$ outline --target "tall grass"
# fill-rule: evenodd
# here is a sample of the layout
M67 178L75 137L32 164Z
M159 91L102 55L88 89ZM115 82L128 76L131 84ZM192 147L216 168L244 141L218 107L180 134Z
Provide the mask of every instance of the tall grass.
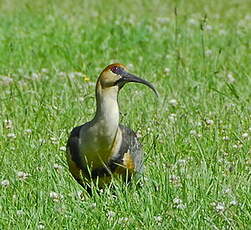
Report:
M251 28L250 1L163 1L137 1L127 0L120 2L112 0L102 1L48 1L37 0L9 1L0 1L0 134L0 229L189 229L249 229L251 225L251 192L250 188L251 148L250 142L251 130L250 80L251 64L251 51L250 46ZM82 201L79 196L82 190L70 175L66 164L64 147L71 128L91 119L95 110L94 90L97 76L105 66L116 61L129 66L130 71L152 82L161 94L159 100L144 86L129 84L122 90L119 98L122 122L138 132L145 152L145 173L146 181L142 189L138 190L134 185L128 187L118 182L113 190L105 189L103 193Z

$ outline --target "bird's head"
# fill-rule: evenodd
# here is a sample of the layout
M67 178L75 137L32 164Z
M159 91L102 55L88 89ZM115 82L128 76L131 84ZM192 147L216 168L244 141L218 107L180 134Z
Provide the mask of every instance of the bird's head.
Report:
M132 74L128 72L127 73L127 68L122 64L115 63L115 64L108 65L101 73L99 78L98 81L103 90L116 87L119 91L126 83L130 82L134 82L143 84L147 86L153 90L157 96L157 92L153 85L147 81Z

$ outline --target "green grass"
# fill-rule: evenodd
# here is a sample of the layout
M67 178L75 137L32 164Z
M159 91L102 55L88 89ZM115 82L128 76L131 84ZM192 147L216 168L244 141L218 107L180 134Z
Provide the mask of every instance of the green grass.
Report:
M2 0L0 4L0 144L0 182L9 181L9 186L0 185L0 229L105 229L251 229L251 143L251 90L251 64L251 23L250 4L249 0L199 1L167 1L163 0L153 1L90 1ZM63 149L71 128L91 119L95 110L94 89L97 76L104 67L115 61L128 65L132 72L152 82L160 93L158 101L145 86L129 84L122 90L119 99L123 123L140 132L145 154L145 175L148 179L139 191L134 186L128 187L118 183L114 191L107 190L82 202L77 195L82 189L69 174ZM49 195L53 191L64 196L56 203ZM16 174L21 171L31 175L21 181ZM53 168L55 163L63 167L58 169ZM172 106L172 99L177 100L177 105ZM11 120L13 125L7 124L4 120Z

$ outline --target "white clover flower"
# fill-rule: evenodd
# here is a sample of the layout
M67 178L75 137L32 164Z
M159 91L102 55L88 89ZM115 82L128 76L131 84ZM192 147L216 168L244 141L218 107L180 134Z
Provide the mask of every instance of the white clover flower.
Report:
M179 204L175 207L178 209L185 209L186 208L186 204L180 203L182 204Z
M56 163L53 165L53 168L57 170L61 170L63 167L60 165Z
M85 85L88 86L92 86L90 87L94 86L95 88L96 83L94 82L86 82Z
M234 206L238 205L238 202L236 200L232 200L232 202L231 200L229 204L232 206Z
M155 221L160 222L162 222L163 218L162 216L154 216Z
M196 19L190 18L188 21L189 24L193 25L197 25L198 23L198 21L194 20Z
M50 192L50 198L54 199L58 199L59 198L59 194L55 192Z
M232 108L236 106L236 104L232 103L230 103L226 105L228 108Z
M180 181L180 177L175 175L170 175L169 178L170 183L179 183Z
M224 136L222 139L225 141L227 141L231 139L227 136Z
M57 138L55 137L51 137L50 140L53 141L57 141Z
M52 144L56 144L55 145L59 144L59 142L57 138L55 137L51 137L50 139Z
M206 121L205 121L207 125L213 125L214 123L214 121L210 119L206 119Z
M151 132L152 130L149 126L147 129L147 132Z
M45 139L39 139L39 141L38 139L39 143L43 144L47 142L46 141Z
M174 198L173 201L174 207L178 209L185 209L186 208L186 204L184 204L182 200L178 198Z
M194 130L191 130L190 133L191 135L196 136L197 134L198 133Z
M251 15L247 14L248 15L245 15L244 19L248 21L251 21Z
M197 123L196 121L196 126L202 126L202 124L199 120Z
M32 73L31 78L32 79L38 79L39 77L40 76L36 73Z
M169 23L170 22L170 18L166 17L159 17L157 18L157 22L159 22L161 24Z
M177 115L173 113L171 113L168 117L170 121L175 122L176 121L176 117Z
M235 144L234 143L233 148L239 149L237 148L242 148L244 146L241 144Z
M251 166L251 159L247 159L245 162L246 165Z
M135 66L131 63L130 63L127 65L128 69L133 69L134 67Z
M19 69L18 67L17 72L22 73L24 73L24 69L20 68Z
M43 73L48 73L50 71L48 69L44 68L42 68L41 71Z
M78 101L82 102L86 99L84 97L80 97L79 96Z
M27 84L28 83L24 80L19 80L18 83L20 86L26 86Z
M208 56L209 56L213 53L212 50L209 49L205 51L205 55Z
M182 200L178 198L174 198L173 201L174 204L177 205L183 203L183 201Z
M57 206L56 211L62 214L63 213L66 211L66 207L63 205L59 205L61 206ZM59 200L55 201L57 200L53 200L56 202L59 202Z
M66 77L67 75L67 73L63 72L59 72L58 75L62 77Z
M46 227L42 224L39 224L38 227L38 229L44 229Z
M169 67L168 69L167 66L164 70L164 73L167 75L169 75L171 71Z
M127 217L122 217L118 219L118 223L120 224L124 224L128 222L129 220L129 218Z
M31 175L29 173L21 172L23 171L18 171L17 174L16 174L19 180L25 180Z
M72 195L79 199L83 198L82 197L82 193L84 192L80 191L78 191L76 192Z
M43 171L44 169L42 166L40 167L36 167L36 170L39 171Z
M210 25L207 25L204 27L206 31L210 31L214 28Z
M9 138L15 139L16 138L16 134L12 133L8 133L7 136Z
M227 76L228 82L230 83L234 83L236 79L234 78L232 73L228 73Z
M49 196L51 197L49 198L52 198L54 202L59 202L62 198L63 200L63 195L60 194L55 192L50 192Z
M137 138L142 138L142 131L140 130L138 130L136 134Z
M178 103L176 99L171 99L171 101L170 99L168 103L171 105L175 107L175 105L176 107Z
M24 132L27 133L32 133L32 130L30 129L25 129Z
M107 217L111 218L115 217L116 213L112 211L108 211L107 216Z
M127 19L127 22L130 24L135 24L135 18L133 17L131 17Z
M223 190L223 193L231 193L232 190L229 188L227 188Z
M5 76L0 76L0 83L1 81L3 85L8 85L12 83L13 81L13 79L9 77Z
M214 205L215 206L215 210L218 212L224 212L225 210L225 204L221 202L219 202Z
M4 125L6 129L12 129L13 128L13 124L12 120L4 120Z
M60 151L64 151L65 152L66 151L66 147L65 146L61 146L59 149Z
M227 33L227 31L223 29L221 29L220 31L219 29L219 34L222 35L226 35Z
M73 79L75 77L75 73L74 72L70 72L68 75L70 79Z
M96 208L97 206L97 204L95 203L91 203L90 206L90 208Z
M17 210L16 214L20 216L25 214L23 210Z
M83 73L79 72L75 72L74 74L78 77L82 77L83 75Z
M192 156L188 156L190 157L187 157L188 162L189 161L193 161L194 158Z
M1 185L4 187L8 187L10 185L10 181L6 179L2 181L1 180Z
M188 162L184 159L180 159L176 162L181 165L184 165Z
M248 138L249 136L249 134L247 133L243 133L242 136L242 138Z

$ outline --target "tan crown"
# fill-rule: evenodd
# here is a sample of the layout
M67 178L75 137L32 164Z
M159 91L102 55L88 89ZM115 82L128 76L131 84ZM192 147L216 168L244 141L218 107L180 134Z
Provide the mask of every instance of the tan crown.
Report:
M125 65L117 63L113 63L115 64L108 65L101 73L98 80L103 88L113 87L116 81L117 81L122 77L112 72L111 69L116 66L120 67L124 69L127 69Z

